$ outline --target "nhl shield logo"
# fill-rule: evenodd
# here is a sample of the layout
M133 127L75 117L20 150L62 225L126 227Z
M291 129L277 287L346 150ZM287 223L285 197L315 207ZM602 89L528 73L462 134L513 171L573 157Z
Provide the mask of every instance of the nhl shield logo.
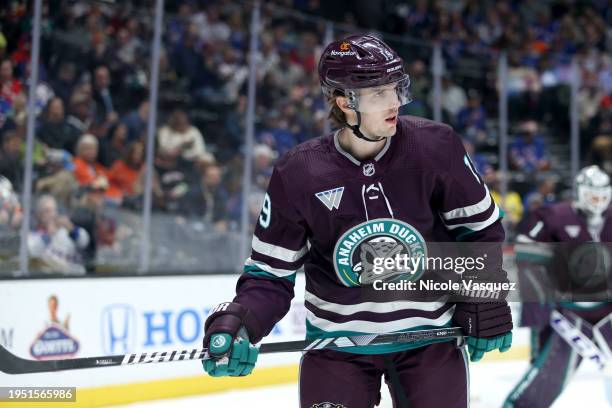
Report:
M580 232L580 226L578 225L567 225L566 227L565 225L565 230L570 237L572 238L576 238Z
M373 176L375 173L375 169L374 164L370 163L368 163L363 166L363 174L366 176Z
M425 241L416 228L402 221L388 218L383 218L364 222L355 226L344 233L337 242L334 251L334 267L338 278L346 287L353 287L371 285L375 280L392 281L403 279L413 281L419 279L423 273L422 266L415 270L384 267L382 271L376 271L374 266L375 259L393 259L397 256L407 256L411 258L427 257L427 249Z

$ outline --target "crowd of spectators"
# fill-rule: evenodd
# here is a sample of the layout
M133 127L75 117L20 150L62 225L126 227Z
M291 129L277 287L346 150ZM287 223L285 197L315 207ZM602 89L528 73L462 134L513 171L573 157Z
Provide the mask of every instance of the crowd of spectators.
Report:
M325 18L336 22L336 37L350 32L343 24L356 24L378 32L403 55L411 80L412 101L403 112L431 117L433 96L431 43L441 43L445 67L441 88L443 117L465 140L466 148L493 192L499 192L496 151L497 81L495 73L500 51L508 51L509 105L511 141L508 160L513 173L505 176L512 185L504 201L511 225L518 223L523 213L555 198L556 180L546 172L555 169L549 144L568 144L570 63L575 56L580 72L579 108L584 160L592 159L612 172L612 9L605 0L586 3L561 0L542 2L519 1L439 0L388 1L373 7L371 2L357 1L338 10L331 2L284 0L263 2L256 67L256 148L248 153L243 144L249 70L250 2L235 0L185 1L166 4L160 68L160 87L154 145L153 200L154 217L164 215L180 226L194 221L208 232L237 232L243 204L247 205L252 222L257 217L275 160L298 143L324 133L328 111L321 94L316 67L326 34ZM57 207L67 238L73 237L71 225L81 226L89 238L88 242L73 240L87 270L94 270L99 249L110 248L116 256L127 249L120 247L140 228L128 228L120 214L142 210L150 78L151 42L153 35L152 1L110 2L52 0L44 2L39 86L36 90L36 116L33 193L43 197L40 207ZM31 14L29 2L13 1L0 12L0 173L21 193L25 145ZM251 196L243 198L241 183L245 155L253 156ZM521 174L526 183L513 186L511 174Z

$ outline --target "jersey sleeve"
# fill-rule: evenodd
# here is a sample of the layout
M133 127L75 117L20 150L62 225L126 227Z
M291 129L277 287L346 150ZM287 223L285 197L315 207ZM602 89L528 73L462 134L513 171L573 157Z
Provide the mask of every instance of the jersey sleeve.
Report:
M250 257L245 261L243 273L238 282L234 301L247 307L259 324L260 329L259 333L249 333L254 344L271 331L276 323L288 312L294 293L294 284L297 270L301 268L308 253L307 240L307 227L305 221L293 204L294 200L289 197L281 173L277 167L273 172L252 240L252 249Z
M550 243L555 241L554 233L547 216L547 211L550 210L546 207L541 207L529 214L526 219L519 224L515 247L515 253L517 261L521 261L544 264L549 262L553 255Z
M439 183L440 194L439 213L445 226L457 241L503 242L505 235L500 221L503 216L503 212L494 201L486 185L479 175L464 148L459 137L449 128L449 143L450 148L449 155L440 172Z
M445 139L450 148L445 162L439 164L441 167L439 179L440 199L437 210L445 226L457 242L470 242L470 244L460 245L460 251L463 256L474 258L486 256L486 267L478 271L474 270L469 274L462 274L462 279L474 281L503 283L507 281L507 273L502 269L503 259L502 244L505 238L505 234L501 221L503 214L493 199L486 185L475 169L458 135L449 128L449 138ZM476 300L480 292L470 293L470 300Z

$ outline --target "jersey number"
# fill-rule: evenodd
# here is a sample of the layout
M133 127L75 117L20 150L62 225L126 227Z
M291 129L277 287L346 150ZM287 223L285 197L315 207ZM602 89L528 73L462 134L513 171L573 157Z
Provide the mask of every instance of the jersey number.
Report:
M269 196L266 192L264 199L264 201L262 209L259 218L259 223L264 229L268 227L270 223L271 217L271 201Z
M529 231L528 235L533 238L535 238L542 229L544 227L544 223L541 220L536 223L536 225Z
M469 169L472 173L480 185L481 182L468 155L466 155L468 154L464 155L464 163Z

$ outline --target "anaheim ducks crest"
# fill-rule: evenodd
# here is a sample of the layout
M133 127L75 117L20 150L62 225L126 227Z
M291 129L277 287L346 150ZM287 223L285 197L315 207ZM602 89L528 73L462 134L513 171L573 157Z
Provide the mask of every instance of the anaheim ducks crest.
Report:
M337 403L324 402L322 403L316 403L311 406L311 408L345 408L345 406Z
M367 221L353 227L344 233L337 242L334 251L334 267L339 280L346 286L351 287L366 285L370 285L376 280L390 281L399 279L416 280L422 275L423 270L399 269L395 266L389 268L384 266L384 259L394 259L405 254L410 257L427 257L427 248L423 238L416 228L402 221L386 218ZM375 262L377 258L381 260L378 269L375 274Z

